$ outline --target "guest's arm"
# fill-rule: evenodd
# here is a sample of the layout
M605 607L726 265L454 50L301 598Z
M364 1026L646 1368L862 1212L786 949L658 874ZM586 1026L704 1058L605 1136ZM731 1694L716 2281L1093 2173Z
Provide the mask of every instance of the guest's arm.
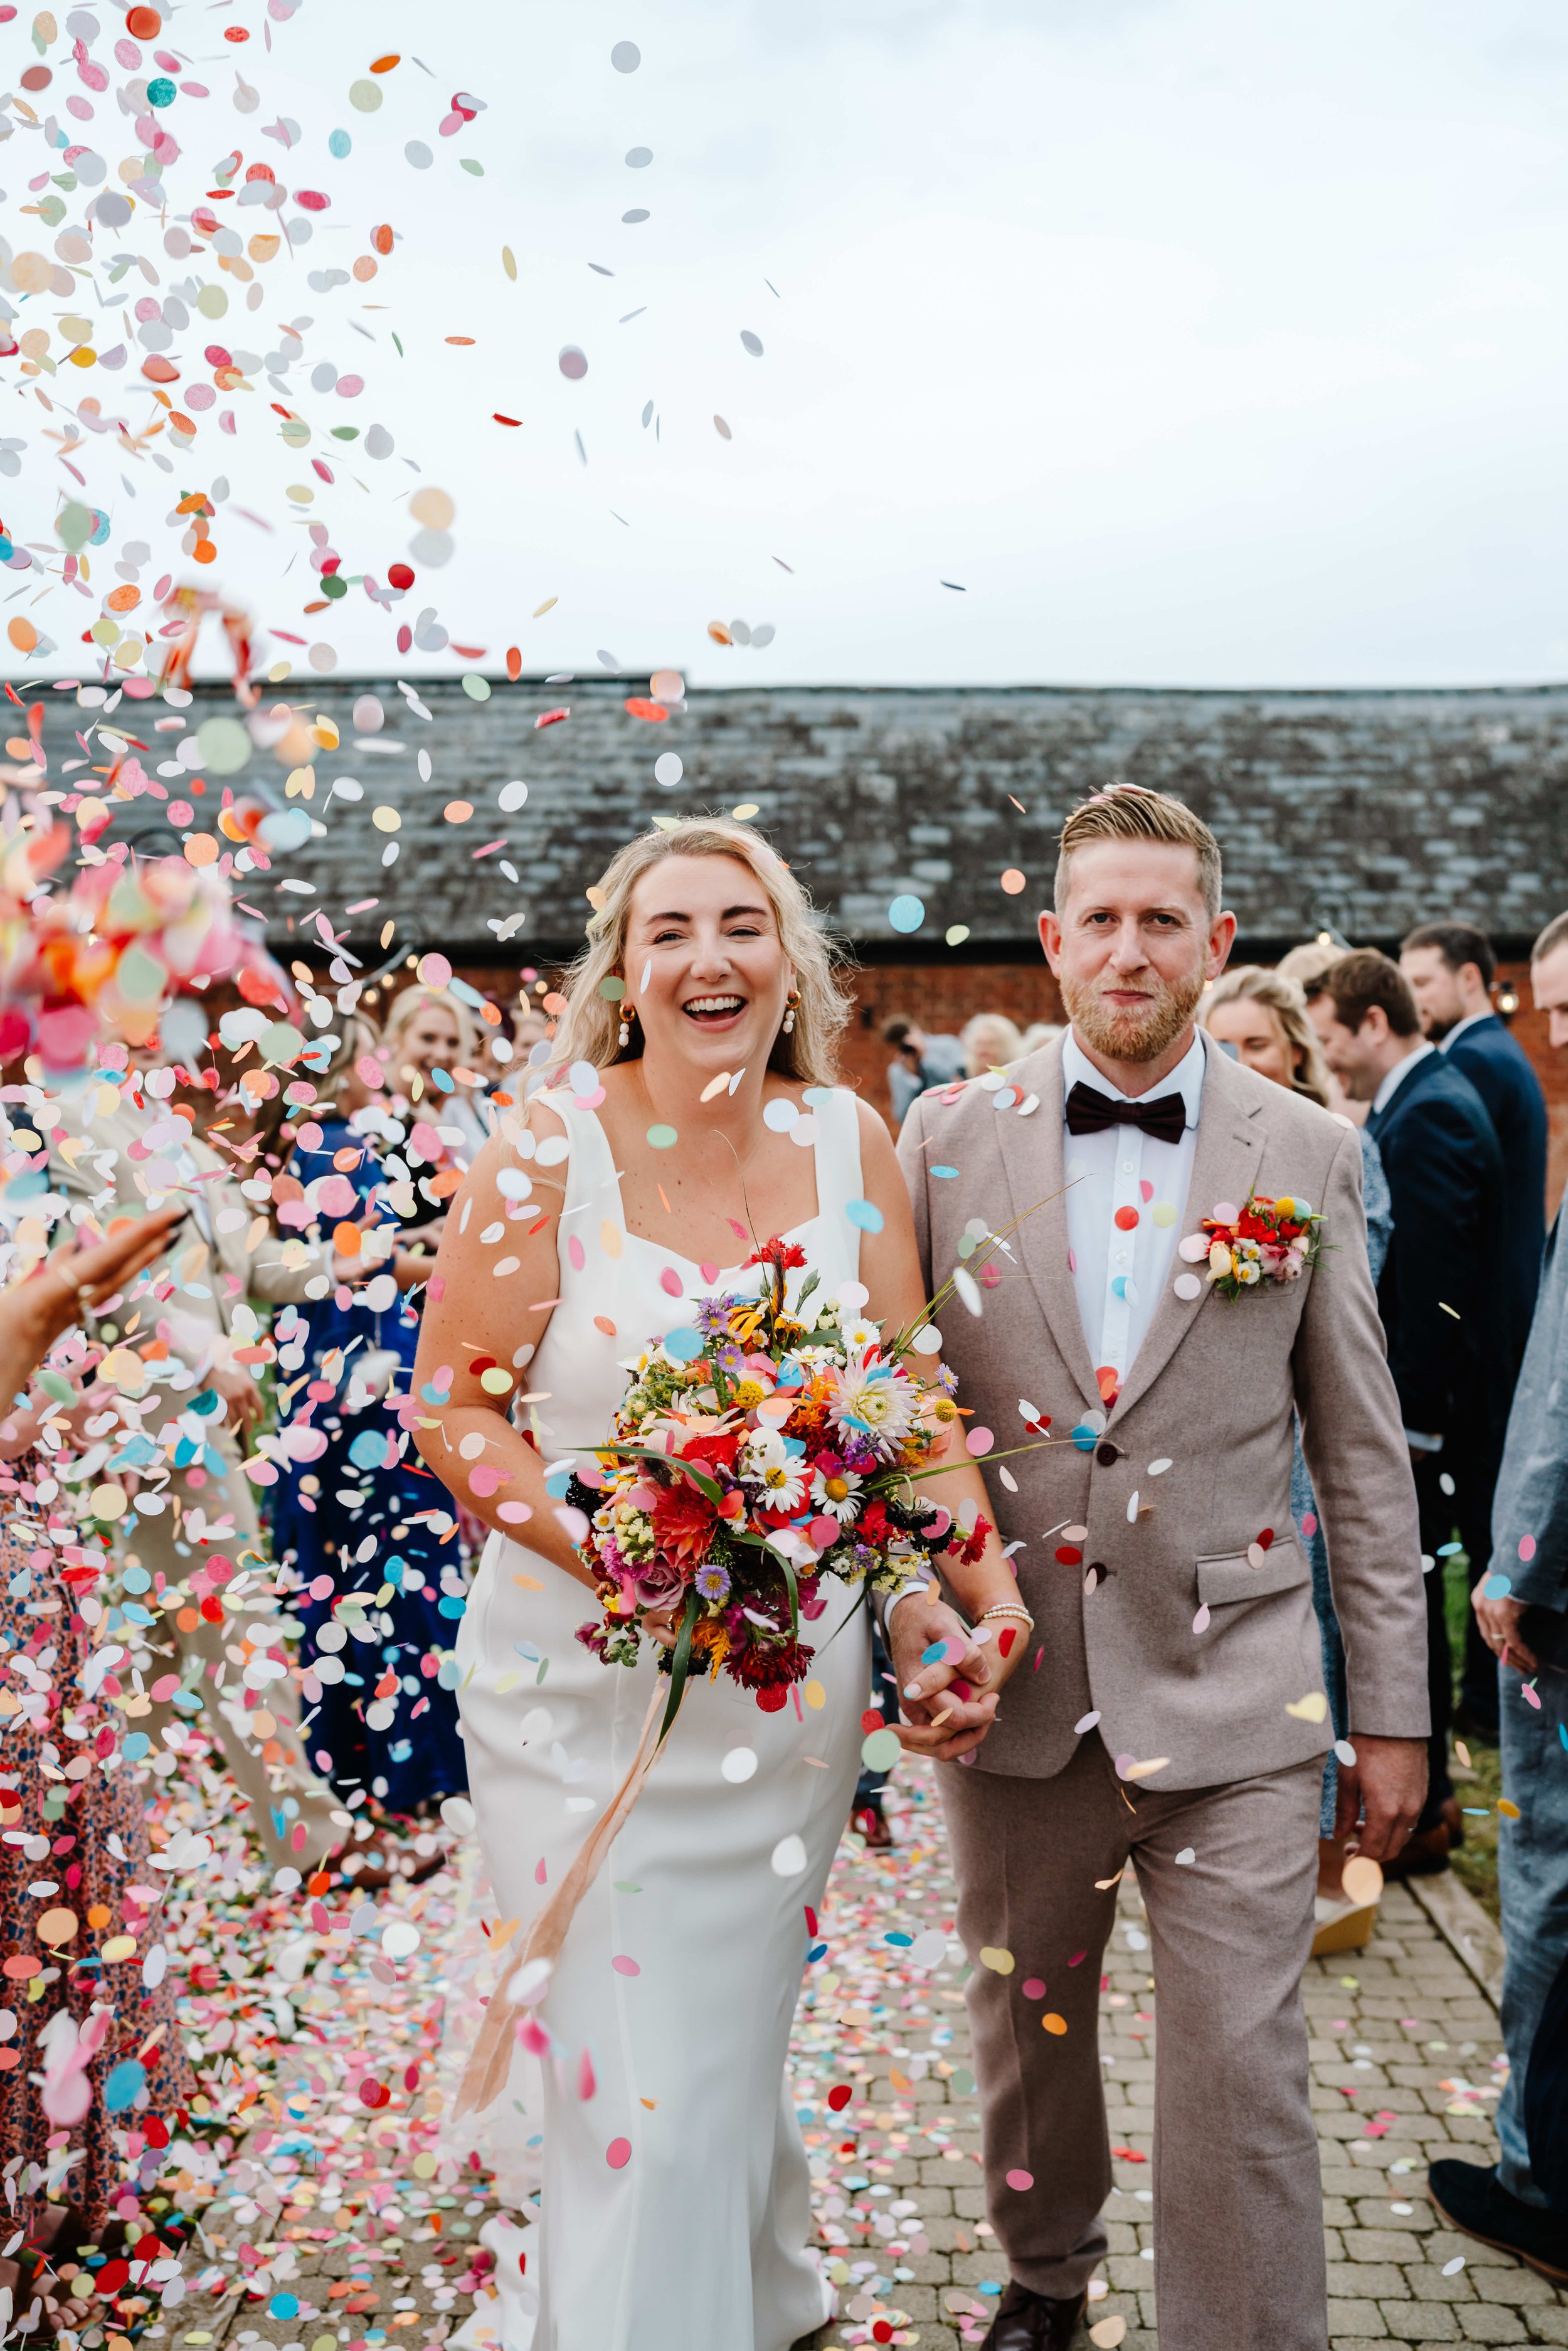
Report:
M1383 1332L1366 1258L1361 1201L1361 1152L1356 1134L1345 1133L1332 1165L1323 1207L1328 1247L1312 1275L1291 1359L1303 1447L1327 1545L1333 1597L1346 1650L1350 1733L1359 1761L1342 1774L1343 1810L1365 1806L1362 1850L1379 1860L1399 1850L1419 1811L1426 1780L1425 1740L1428 1731L1426 1611L1416 1497L1397 1394L1385 1356Z
M1406 1431L1440 1432L1451 1426L1455 1396L1479 1334L1467 1328L1479 1291L1479 1267L1465 1261L1464 1251L1477 1249L1495 1204L1489 1155L1476 1129L1441 1099L1426 1094L1386 1130L1380 1145L1395 1205L1396 1235L1385 1280L1393 1285L1389 1362Z
M1538 1664L1522 1623L1527 1610L1535 1606L1560 1614L1568 1609L1568 1441L1561 1400L1568 1374L1568 1249L1558 1228L1549 1243L1543 1279L1511 1416L1493 1508L1493 1547L1489 1573L1472 1592L1472 1604L1484 1636L1499 1655L1528 1673ZM1500 1577L1508 1580L1509 1591L1489 1595L1488 1586Z

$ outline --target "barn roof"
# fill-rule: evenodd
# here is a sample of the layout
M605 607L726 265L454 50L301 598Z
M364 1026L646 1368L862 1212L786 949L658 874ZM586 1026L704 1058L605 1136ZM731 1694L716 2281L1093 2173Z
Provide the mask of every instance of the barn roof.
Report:
M693 692L686 707L656 726L627 713L628 681L501 682L478 701L457 680L418 684L423 719L393 680L295 680L263 696L264 713L286 697L336 719L341 747L316 756L313 814L326 831L245 883L277 944L316 906L340 925L346 905L377 900L350 928L366 945L389 915L398 919L400 946L438 946L455 957L558 957L580 943L588 888L622 841L656 816L756 805L756 822L802 876L821 913L870 958L936 950L948 925L967 925L967 956L1001 959L1032 948L1033 916L1050 890L1056 831L1073 801L1118 777L1174 791L1213 824L1226 854L1226 892L1248 948L1263 952L1329 925L1354 938L1393 940L1416 921L1461 914L1483 923L1505 952L1518 952L1568 897L1568 686L1334 693L1049 688L798 688ZM43 689L50 787L84 786L91 768L61 776L87 717L72 695ZM223 785L283 806L284 768L260 748L238 774L209 778L196 821L214 814ZM152 729L164 705L125 699L112 720L149 744L148 772L183 738ZM162 807L142 797L115 820L141 848L174 846ZM925 922L913 937L894 930L887 909L899 895L921 900ZM186 725L235 707L225 689L199 688ZM370 735L355 729L352 705L367 694L383 705L386 724ZM674 789L655 783L654 758L673 750L685 766ZM497 796L514 778L529 786L525 808L502 814ZM376 805L396 809L402 830L391 837L371 820ZM494 926L522 909L526 918L502 950ZM473 804L473 819L454 824L442 812L455 799ZM363 787L354 802L327 791L340 778ZM1027 877L1018 895L1000 887L1009 868ZM570 716L538 728L546 710L563 707Z

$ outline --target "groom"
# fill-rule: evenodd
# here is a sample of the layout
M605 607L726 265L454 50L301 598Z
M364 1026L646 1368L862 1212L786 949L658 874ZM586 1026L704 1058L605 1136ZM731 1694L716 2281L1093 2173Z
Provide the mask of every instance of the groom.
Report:
M1113 2187L1097 2043L1097 1991L1121 1871L1131 1863L1149 1915L1159 2018L1153 2179L1160 2351L1325 2351L1326 2291L1321 2193L1300 1980L1312 1934L1322 1759L1330 1742L1309 1569L1289 1511L1294 1415L1327 1534L1333 1595L1347 1653L1354 1765L1340 1772L1341 1820L1374 1859L1397 1851L1420 1811L1426 1771L1425 1605L1413 1481L1365 1256L1357 1136L1307 1099L1238 1067L1193 1026L1204 986L1223 969L1236 924L1220 907L1220 852L1208 828L1174 799L1121 785L1074 809L1061 834L1054 907L1039 925L1072 1027L1010 1072L1012 1092L925 1093L909 1110L899 1143L929 1286L947 1279L971 1218L998 1234L1021 1218L973 1311L944 1315L944 1356L998 1450L1030 1442L1029 1408L1051 1418L1050 1446L1010 1458L1016 1491L990 1481L991 1499L1035 1625L984 1746L941 1774L967 1950L1010 1957L977 1966L967 1988L981 2093L988 2210L1013 2280L986 2341L991 2351L1056 2351L1069 2341L1108 2240L1099 2210ZM1217 1295L1194 1236L1218 1207L1228 1219L1252 1196L1303 1199L1323 1215L1322 1261L1293 1279ZM919 1670L925 1605L910 1597L887 1620L900 1687Z

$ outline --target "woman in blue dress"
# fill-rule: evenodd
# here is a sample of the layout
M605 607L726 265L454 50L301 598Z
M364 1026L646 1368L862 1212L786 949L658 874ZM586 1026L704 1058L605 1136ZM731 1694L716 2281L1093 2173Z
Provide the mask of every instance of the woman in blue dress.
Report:
M425 1280L432 1260L401 1247L382 1258L375 1236L413 1219L413 1204L402 1124L372 1102L371 1032L351 1018L320 1087L334 1107L300 1123L287 1174L300 1194L278 1204L284 1230L341 1244L351 1226L361 1243L355 1254L332 1250L336 1286L303 1307L286 1307L277 1320L280 1482L273 1489L273 1538L277 1561L291 1560L298 1582L309 1746L318 1767L346 1799L360 1792L387 1815L415 1817L467 1786L450 1665L465 1587L455 1507L411 1447L409 1380L420 1327L412 1292Z

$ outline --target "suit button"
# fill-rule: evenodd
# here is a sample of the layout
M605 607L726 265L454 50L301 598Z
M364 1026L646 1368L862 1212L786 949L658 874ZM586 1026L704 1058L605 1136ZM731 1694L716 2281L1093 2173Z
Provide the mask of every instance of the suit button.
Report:
M1107 1440L1100 1443L1096 1448L1095 1458L1100 1465L1106 1467L1113 1466L1121 1457L1121 1449L1112 1442Z

